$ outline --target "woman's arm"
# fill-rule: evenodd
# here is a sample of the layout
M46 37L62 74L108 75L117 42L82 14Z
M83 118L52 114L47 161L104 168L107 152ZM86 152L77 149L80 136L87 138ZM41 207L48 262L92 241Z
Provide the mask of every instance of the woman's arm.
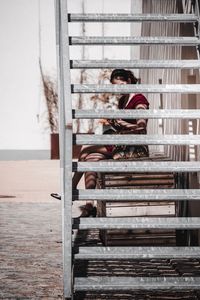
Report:
M129 130L131 133L143 133L145 130L146 132L147 120L143 119L138 119L136 122L136 124L131 123L121 119L118 119L114 120L110 120L110 124L118 130L121 131L127 131L128 134ZM134 109L145 109L147 108L146 105L140 105L140 104Z

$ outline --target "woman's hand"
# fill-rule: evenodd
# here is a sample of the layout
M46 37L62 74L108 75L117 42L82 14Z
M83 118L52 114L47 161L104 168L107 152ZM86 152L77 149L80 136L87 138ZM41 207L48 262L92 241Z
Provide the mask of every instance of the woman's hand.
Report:
M100 119L99 122L100 124L105 125L110 125L109 120L107 119Z
M101 119L100 118L99 123L105 125L110 125L114 127L121 127L120 124L118 124L117 120L113 119Z

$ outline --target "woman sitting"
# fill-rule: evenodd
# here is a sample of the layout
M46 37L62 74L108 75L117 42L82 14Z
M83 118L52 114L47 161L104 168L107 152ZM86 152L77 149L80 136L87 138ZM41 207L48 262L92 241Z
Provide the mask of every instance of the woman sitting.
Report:
M79 161L93 162L111 158L116 159L127 158L148 157L148 147L144 145L134 146L119 146L109 145L101 146L96 145L92 146L83 146L79 157ZM104 133L117 133L124 134L128 133L135 134L146 134L147 120L143 119L130 119L119 119L115 120L106 120L111 125L111 129L110 129ZM120 109L149 109L149 103L143 94L134 94L132 93L123 95L119 98L118 107ZM113 84L136 84L138 80L130 70L120 69L115 69L112 73L109 81ZM97 172L85 172L85 189L95 189L97 180ZM81 173L75 173L73 179L73 188L75 189L82 175Z

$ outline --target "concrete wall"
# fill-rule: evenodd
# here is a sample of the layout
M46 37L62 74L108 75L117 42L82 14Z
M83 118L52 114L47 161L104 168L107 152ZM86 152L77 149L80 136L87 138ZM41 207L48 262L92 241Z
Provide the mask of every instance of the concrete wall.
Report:
M45 113L46 109L42 93L38 60L39 56L39 6L40 2L36 0L33 1L19 0L14 1L10 0L1 0L0 5L0 17L1 21L0 32L1 37L0 50L0 63L1 67L0 74L0 107L1 105L0 114L0 150L12 150L21 149L26 150L49 149L49 135L46 129ZM42 61L46 72L55 73L56 62L55 53L54 20L54 13L53 0L41 0L41 14L40 18L41 22L41 49Z
M1 37L0 50L0 63L1 67L0 72L0 103L1 107L0 112L0 159L11 159L17 157L12 153L21 151L21 155L17 155L18 159L22 159L25 154L34 151L30 156L34 158L36 152L42 158L48 154L50 146L49 137L49 128L47 120L46 104L44 99L38 61L40 55L44 72L56 79L56 56L55 43L54 0L35 0L31 1L23 0L1 0L0 5L0 16L1 20L0 33ZM75 0L77 1L69 0L69 12L87 12L127 13L131 11L135 12L139 12L141 8L141 0L134 1L128 0L121 1L119 0ZM106 58L130 58L130 47L112 47L108 46L104 48L100 47L86 47L84 51L85 58L91 59L96 57L97 59ZM130 29L130 24L107 24L103 25L94 23L85 25L87 35L128 35L131 30L137 34L134 28ZM79 24L74 24L70 30L72 34L77 35L81 34L83 27ZM83 57L82 47L78 47L72 51L72 58L79 58ZM73 80L79 82L80 80L80 74L73 75ZM136 58L139 52L137 51L133 54ZM38 150L43 151L43 154L39 154ZM90 77L94 77L92 73Z

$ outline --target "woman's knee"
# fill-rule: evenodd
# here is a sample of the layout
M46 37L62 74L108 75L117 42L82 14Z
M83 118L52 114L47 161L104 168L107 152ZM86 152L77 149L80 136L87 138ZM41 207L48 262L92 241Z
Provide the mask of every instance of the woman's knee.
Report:
M101 153L92 153L88 154L85 158L85 161L97 161L105 159L105 155Z
M85 161L87 156L93 153L95 151L92 151L92 147L86 147L82 149L80 154L79 159L81 161Z
M93 159L98 160L107 159L105 158L109 155L105 153L105 149L104 148L100 148L98 149L93 147L93 148L91 147L90 149L89 147L82 150L80 154L79 159L81 161L87 161L91 159L91 160Z
M85 161L86 157L87 157L88 153L82 152L84 153L80 153L79 160L81 161Z

